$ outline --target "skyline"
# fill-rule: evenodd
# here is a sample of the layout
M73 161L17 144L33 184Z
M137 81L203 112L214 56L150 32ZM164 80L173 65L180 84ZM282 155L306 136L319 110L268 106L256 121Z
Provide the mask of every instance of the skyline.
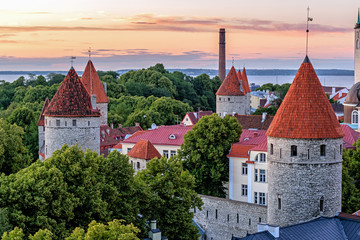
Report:
M0 11L0 71L15 70L61 70L66 71L70 66L70 56L76 56L74 68L82 71L88 59L88 47L92 49L91 58L98 70L114 70L132 68L146 68L157 63L163 63L166 68L204 68L217 69L218 61L218 32L221 27L226 28L226 48L227 68L231 67L233 57L235 68L244 67L262 69L274 68L281 69L297 69L305 56L306 9L310 5L310 16L315 19L310 23L309 56L315 67L319 69L326 68L353 69L354 26L357 18L357 1L352 0L345 3L314 0L295 2L276 0L271 2L261 0L254 3L231 0L222 2L200 0L195 2L187 0L177 3L160 0L151 1L139 0L134 3L105 0L100 3L82 0L74 2L64 1L60 4L53 0L15 1L4 3Z

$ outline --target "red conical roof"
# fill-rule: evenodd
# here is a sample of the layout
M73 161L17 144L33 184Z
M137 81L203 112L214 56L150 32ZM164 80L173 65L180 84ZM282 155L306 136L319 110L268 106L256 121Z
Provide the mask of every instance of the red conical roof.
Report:
M108 103L109 101L106 95L105 91L101 82L94 66L91 60L89 60L87 64L84 72L81 78L81 80L84 85L86 89L90 95L95 94L97 98L97 103Z
M100 112L96 109L97 110L92 109L90 96L86 90L75 70L71 68L68 73L64 80L55 94L44 113L45 116L60 117L75 117L96 116L100 116Z
M236 71L234 67L232 67L220 87L216 93L216 95L227 96L237 96L244 95L244 94L240 89L240 82Z
M127 155L130 157L148 160L150 160L156 157L161 159L161 155L149 140L139 140L130 151Z
M48 96L45 100L40 116L38 122L38 126L42 126L46 125L44 124L45 116L44 118L44 113L49 104L49 99Z
M244 82L242 78L241 72L240 69L237 73L237 74L240 84L241 87L240 90L242 92L245 94L246 94L246 89L244 87Z
M249 84L247 77L246 71L244 66L242 73L242 77L244 85L246 91L244 92L249 93L251 92Z
M272 122L266 134L267 136L283 138L304 138L308 139L331 138L342 138L344 134L326 95L322 87L314 69L307 56L301 65L285 97Z

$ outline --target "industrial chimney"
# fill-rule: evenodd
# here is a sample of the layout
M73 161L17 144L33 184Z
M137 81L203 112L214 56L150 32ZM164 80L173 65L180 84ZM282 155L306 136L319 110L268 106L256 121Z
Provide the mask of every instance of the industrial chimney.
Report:
M219 33L219 69L218 73L220 78L222 81L225 79L226 71L226 66L225 49L225 30L224 28L220 28Z

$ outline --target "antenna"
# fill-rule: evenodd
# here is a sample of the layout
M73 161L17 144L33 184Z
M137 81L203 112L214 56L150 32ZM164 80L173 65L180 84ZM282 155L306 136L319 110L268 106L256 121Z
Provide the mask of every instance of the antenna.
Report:
M234 57L232 57L232 66L234 66Z
M70 57L71 61L71 67L73 68L74 59L75 61L76 57L74 56L72 56Z
M309 26L309 21L313 21L313 18L309 17L309 12L310 8L308 6L307 11L307 22L306 37L306 57L308 54L308 42Z
M91 48L90 46L88 50L89 59L90 61L91 55Z

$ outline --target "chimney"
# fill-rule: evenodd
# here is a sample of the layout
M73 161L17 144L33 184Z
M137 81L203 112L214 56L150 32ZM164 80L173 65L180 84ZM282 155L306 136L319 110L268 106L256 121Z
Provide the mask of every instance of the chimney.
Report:
M136 127L140 126L140 123L139 122L135 122L135 126L138 126Z
M219 69L218 71L219 77L222 81L225 79L226 71L226 64L225 47L225 28L220 28L219 33Z
M93 110L97 109L96 108L96 96L97 95L93 94L91 96L91 105Z
M105 83L103 83L103 87L106 95L107 95L107 84Z
M156 229L156 220L151 220L151 225L150 223L151 230Z
M258 232L267 231L275 238L279 238L280 233L279 232L279 226L275 226L259 223L258 222L257 229L258 227Z
M115 128L114 127L114 124L112 122L110 125L111 129Z
M118 124L118 128L122 128L122 124Z
M261 122L264 122L266 118L267 114L267 112L263 112L262 114L262 118Z

